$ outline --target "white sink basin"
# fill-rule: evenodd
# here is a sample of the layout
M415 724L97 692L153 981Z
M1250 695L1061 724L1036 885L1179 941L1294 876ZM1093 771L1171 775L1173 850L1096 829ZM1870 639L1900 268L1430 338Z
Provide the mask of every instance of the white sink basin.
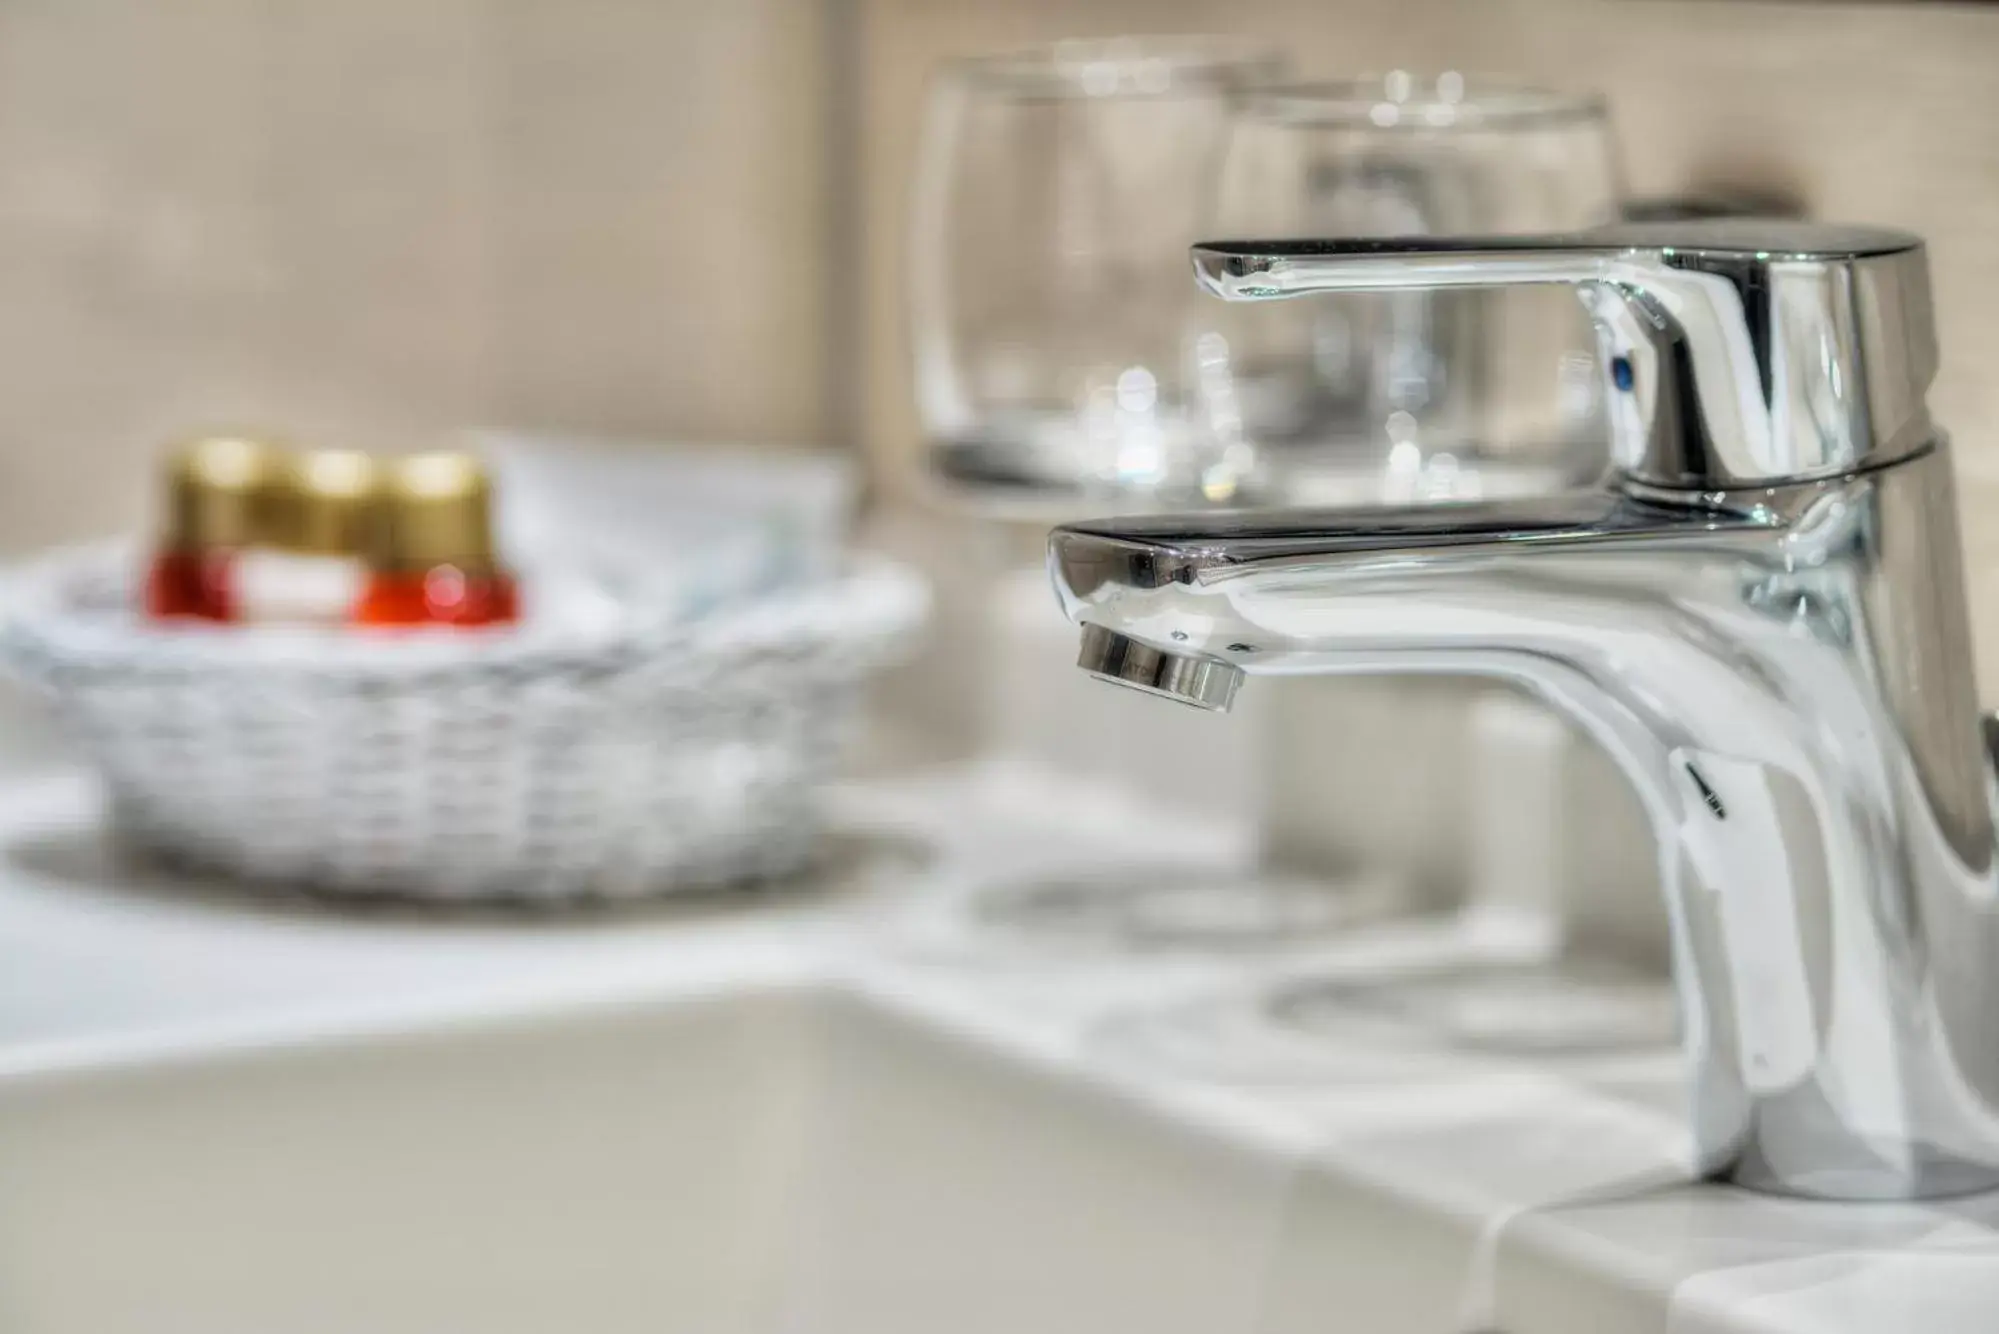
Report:
M1489 1005L1492 978L1424 973L1393 989L1338 986L1294 1010L1306 1032L1275 1035L1221 995L1266 995L1273 978L1249 965L1125 960L1060 966L926 961L878 949L885 890L570 928L379 921L93 889L11 857L0 883L0 950L43 965L0 975L0 1330L7 1334L502 1334L682 1330L705 1334L1458 1334L1874 1334L1987 1334L1999 1324L1999 1197L1903 1207L1800 1204L1683 1182L1677 1065L1670 1050L1636 1054L1559 1046L1567 993L1510 989L1511 1009ZM1064 840L1039 813L1024 826L929 786L881 805L927 846L922 892L1115 865L1121 852ZM1368 974L1451 958L1451 933L1420 924L1353 943L1347 965ZM33 825L25 803L0 801L0 856L8 856L6 818ZM1473 1019L1506 1013L1520 1034L1463 1025L1469 997ZM1306 974L1323 982L1342 966L1319 957ZM1207 864L1191 843L1174 864Z
M335 1331L768 1330L785 1222L795 1209L802 1113L809 1097L811 1000L782 991L449 1029L418 1035L246 1052L96 1073L13 1080L0 1089L0 1324L14 1334L183 1330L212 1334Z
M856 1334L994 1334L1145 1331L1149 1334L1219 1334L1257 1328L1273 1224L1282 1213L1291 1172L1282 1155L1181 1118L1147 1116L1133 1101L1020 1051L1004 1051L952 1027L861 996L829 1006L827 1092L811 1153L815 1177L798 1234L786 1331Z
M183 1330L214 1334L329 1331L851 1331L856 1334L1147 1329L1162 1334L1249 1329L1285 1173L1208 1136L1134 1118L1120 1101L1033 1073L863 999L811 987L573 1010L562 1015L456 1024L423 1034L359 1038L12 1080L0 1086L0 1321L9 1334Z

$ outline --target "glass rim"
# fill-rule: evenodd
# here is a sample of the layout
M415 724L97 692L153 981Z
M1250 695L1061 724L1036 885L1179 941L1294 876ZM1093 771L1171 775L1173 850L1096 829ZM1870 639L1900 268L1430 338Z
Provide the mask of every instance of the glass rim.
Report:
M1397 70L1387 75L1325 81L1265 84L1247 91L1242 115L1306 127L1366 129L1371 132L1415 132L1478 129L1503 130L1553 125L1607 122L1608 105L1602 93L1564 91L1494 76L1445 71L1433 76L1417 76Z
M1281 48L1268 40L1239 36L1181 34L1067 39L1053 43L950 59L940 68L947 75L974 86L1028 98L1056 100L1171 96L1191 90L1244 89L1274 82L1286 64Z

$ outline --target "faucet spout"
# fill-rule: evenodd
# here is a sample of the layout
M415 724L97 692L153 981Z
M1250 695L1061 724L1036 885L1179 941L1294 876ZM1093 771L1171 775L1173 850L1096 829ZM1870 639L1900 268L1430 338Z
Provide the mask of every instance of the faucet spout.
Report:
M1668 903L1701 1162L1707 1172L1773 1191L1828 1198L1900 1198L1958 1193L1999 1184L1999 887L1995 880L1992 785L1976 704L1948 452L1940 436L1912 458L1836 477L1726 492L1668 491L1623 478L1594 493L1505 503L1312 513L1202 515L1070 525L1051 537L1050 569L1067 613L1085 628L1084 665L1114 680L1213 706L1245 675L1430 671L1492 675L1521 683L1576 720L1618 760L1649 814Z

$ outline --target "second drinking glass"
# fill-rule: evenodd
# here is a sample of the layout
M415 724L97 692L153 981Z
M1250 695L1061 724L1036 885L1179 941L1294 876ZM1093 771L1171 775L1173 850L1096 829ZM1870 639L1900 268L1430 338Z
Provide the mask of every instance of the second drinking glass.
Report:
M1245 306L1206 301L1191 337L1196 385L1216 465L1242 499L1261 504L1401 504L1553 490L1591 478L1604 467L1606 434L1593 335L1581 306L1565 290L1374 293ZM1209 237L1279 239L1538 233L1578 230L1616 220L1620 197L1616 157L1602 100L1446 74L1428 80L1398 72L1371 80L1264 88L1248 98L1232 122L1205 227Z

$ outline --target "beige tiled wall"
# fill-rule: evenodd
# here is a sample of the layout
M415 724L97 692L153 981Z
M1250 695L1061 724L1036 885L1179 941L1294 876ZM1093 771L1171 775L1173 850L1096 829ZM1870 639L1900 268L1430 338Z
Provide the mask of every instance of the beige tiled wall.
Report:
M1986 697L1999 703L1999 373L1999 117L1999 5L1758 3L1754 0L1009 0L865 0L864 145L868 437L894 476L903 476L918 435L910 397L900 288L904 205L926 77L942 56L1067 36L1150 31L1253 31L1282 39L1306 73L1457 68L1521 76L1560 87L1602 87L1610 93L1632 190L1652 194L1696 186L1776 184L1801 196L1818 216L1905 226L1930 239L1944 364L1931 403L1957 439Z
M0 6L0 551L131 523L140 509L147 456L161 435L209 421L273 422L312 436L396 447L488 422L728 439L810 440L832 431L828 323L830 13L838 6L807 0L9 0Z
M1999 688L1999 375L1999 142L1999 6L1675 0L643 0L179 0L10 0L0 6L0 551L129 523L139 514L144 457L163 434L208 420L273 420L310 435L403 445L477 421L754 440L839 435L845 358L859 362L865 434L891 492L904 485L915 440L900 290L905 202L925 79L942 56L1075 34L1246 29L1281 38L1308 72L1459 66L1610 89L1634 189L1777 181L1824 215L1908 225L1931 237L1945 362L1933 403L1958 435L1986 684ZM858 158L828 156L842 78L858 87ZM850 266L860 270L856 310L829 305ZM842 190L859 201L859 227L840 227Z

